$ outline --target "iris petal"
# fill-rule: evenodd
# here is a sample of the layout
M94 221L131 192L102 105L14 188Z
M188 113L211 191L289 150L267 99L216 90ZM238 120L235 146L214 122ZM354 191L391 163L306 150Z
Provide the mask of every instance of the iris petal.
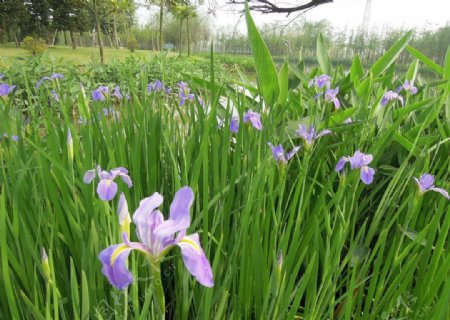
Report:
M97 193L101 199L105 201L109 201L113 199L115 196L117 192L118 188L117 184L113 181L109 179L102 179L99 183L97 187Z
M122 290L126 289L133 279L131 272L127 269L126 262L131 249L123 245L113 245L100 252L99 258L103 265L102 272L108 279L111 284L117 288Z
M299 146L295 146L286 156L286 160L290 160L299 150L300 148Z
M131 178L128 175L124 174L120 174L120 176L123 182L126 183L129 188L131 188L133 186Z
M83 177L83 181L86 185L87 184L91 183L94 179L96 175L96 171L93 169L86 171L86 172Z
M199 237L197 233L191 235L183 237L177 245L181 248L181 252L184 263L189 272L194 276L196 280L204 286L208 287L212 287L214 284L212 270L209 262L201 246L199 241Z
M433 175L429 174L422 174L419 181L419 185L421 189L421 191L423 191L427 190L433 186L435 180Z
M448 199L450 199L449 193L445 190L441 188L433 187L429 189L429 190L437 192L441 194Z
M335 168L335 171L338 172L342 171L344 167L345 163L349 161L347 157L341 157L338 162Z
M368 185L372 183L375 172L375 170L374 169L367 166L363 166L361 169L360 174L361 181L365 184Z
M190 226L190 208L192 204L194 199L194 195L193 190L189 187L185 186L178 190L171 204L170 209L170 215L168 219L178 221L179 225L185 229Z
M140 201L140 205L133 215L133 222L137 227L136 231L141 242L143 242L147 247L152 247L152 234L155 227L164 221L162 214L156 209L161 205L163 201L163 196L156 192L151 196L146 198Z

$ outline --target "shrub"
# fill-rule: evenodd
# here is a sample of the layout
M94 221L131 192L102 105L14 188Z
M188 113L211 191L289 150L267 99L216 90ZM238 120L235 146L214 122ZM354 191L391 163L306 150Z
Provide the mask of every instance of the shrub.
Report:
M27 49L33 56L42 54L47 48L47 46L44 40L40 38L36 39L31 36L26 36L23 41L25 49Z
M139 49L139 44L137 40L133 37L130 37L127 42L127 48L132 52L133 52L137 49Z

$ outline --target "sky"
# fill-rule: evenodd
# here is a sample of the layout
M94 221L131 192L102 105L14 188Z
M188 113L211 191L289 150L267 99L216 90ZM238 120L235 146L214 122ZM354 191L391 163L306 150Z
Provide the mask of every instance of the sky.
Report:
M416 28L420 30L424 28L433 29L447 24L450 20L450 0L372 0L371 5L369 25L369 30L378 31L390 27L407 29ZM329 20L336 29L342 30L357 29L363 22L366 0L335 0L331 3L319 6L305 13L299 15L298 19L305 19L309 21L317 21L323 19ZM245 33L245 21L240 10L244 6L234 6L234 11L226 4L226 0L205 0L205 4L198 9L200 13L205 14L213 10L216 16L209 14L208 19L214 29L219 30L224 28L231 30L237 25L238 30ZM278 21L286 23L296 15L294 13L289 17L279 14L264 14L252 13L253 17L257 25ZM137 10L138 23L142 25L149 21L150 13L147 9L141 8ZM296 1L291 3L299 3L303 0Z

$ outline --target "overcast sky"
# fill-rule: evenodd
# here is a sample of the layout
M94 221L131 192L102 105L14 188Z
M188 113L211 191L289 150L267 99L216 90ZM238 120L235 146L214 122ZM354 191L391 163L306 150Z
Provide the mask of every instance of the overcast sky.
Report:
M389 26L396 28L435 28L447 24L450 20L450 0L372 0L370 20L370 29L379 30ZM302 14L301 18L311 21L326 19L330 21L332 25L341 30L345 28L352 29L358 28L362 23L366 4L366 0L334 0L333 3L322 5ZM199 10L203 15L214 9L215 15L210 14L208 19L213 27L217 30L225 28L230 29L239 22L239 30L245 31L245 21L239 11L240 7L236 6L234 12L229 5L225 5L225 0L205 0L205 4ZM287 19L285 15L275 14L261 14L253 13L254 20L259 25L269 22L280 21L285 22L292 18L294 15ZM149 19L150 14L147 9L141 8L137 12L137 17L140 24L145 24Z

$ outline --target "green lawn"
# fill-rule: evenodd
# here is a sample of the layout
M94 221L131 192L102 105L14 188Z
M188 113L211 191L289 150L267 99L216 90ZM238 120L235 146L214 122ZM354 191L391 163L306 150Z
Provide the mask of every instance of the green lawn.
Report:
M70 47L62 46L57 46L53 47L49 47L45 54L47 54L56 58L62 58L75 64L85 64L91 62L100 60L99 50L95 47L91 47L87 48L85 47L74 50ZM25 49L7 45L0 45L0 65L8 66L21 61L25 58L32 55ZM124 60L125 58L133 55L145 58L153 56L155 53L151 51L138 50L135 52L131 52L126 49L117 49L106 47L104 48L105 55L105 61L106 63L114 59Z

